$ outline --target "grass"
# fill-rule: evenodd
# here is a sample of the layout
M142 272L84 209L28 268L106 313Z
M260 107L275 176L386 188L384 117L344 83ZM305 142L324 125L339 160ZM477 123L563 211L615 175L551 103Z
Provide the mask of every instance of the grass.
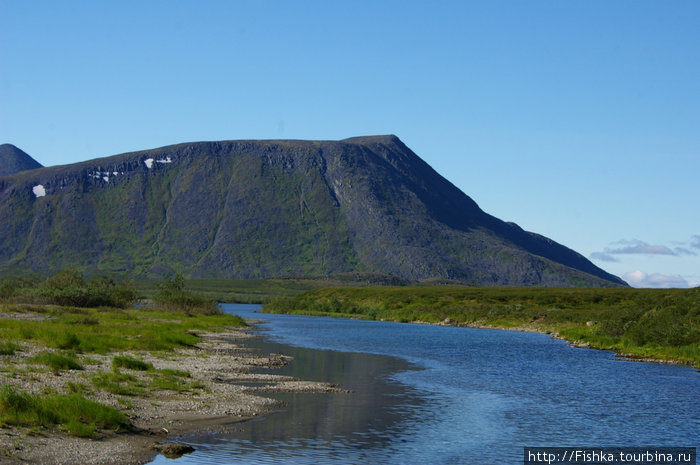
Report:
M115 309L111 308L79 309L71 307L45 306L35 306L28 308L17 305L0 305L0 311L15 312L39 312L51 317L43 321L0 319L0 339L13 344L22 341L26 341L60 350L69 350L79 353L107 354L114 352L139 351L168 351L178 347L191 347L200 340L193 332L202 331L216 331L228 327L240 327L246 324L238 317L222 314L206 315L148 309ZM78 326L74 322L76 316L75 310L79 310L80 319L88 318L99 323Z
M43 396L27 393L10 386L1 386L0 391L0 424L23 426L42 426L47 427L56 425L71 434L83 437L93 437L101 430L123 431L130 429L130 423L122 413L115 409L87 399L80 394L76 393L61 395L56 394Z
M177 392L179 393L203 389L202 383L198 381L189 381L190 377L190 373L186 371L178 370L162 369L164 370L158 370L155 376L153 377L149 386L153 390L167 390Z
M55 353L46 352L33 357L29 359L29 363L42 364L47 366L56 374L63 370L83 370L83 367L75 358Z
M141 371L147 371L153 369L153 365L137 359L126 356L115 356L112 360L112 365L114 369L122 368Z
M116 371L111 372L99 372L92 375L90 379L94 387L113 394L127 396L142 396L146 394L146 386L144 382L139 380L135 375L122 373Z
M239 303L264 303L279 297L291 297L310 290L330 287L351 286L365 286L371 284L383 284L389 279L385 276L363 273L354 273L312 277L299 277L256 279L191 279L185 280L186 288L207 299L220 302ZM154 297L159 290L160 282L144 280L133 283L134 288L140 295L150 298Z
M0 356L12 356L18 351L20 347L16 344L10 342L4 341L0 343Z
M134 396L147 394L146 387L149 391L167 390L180 393L203 389L203 384L199 381L190 381L191 376L188 371L172 369L155 369L151 363L147 363L137 359L125 356L115 356L112 361L113 373L99 373L93 376L92 380L94 385L99 388L115 394ZM119 373L119 368L127 369L146 373L141 381L135 375Z
M192 380L189 372L181 370L167 369L154 369L150 363L148 368L144 370L138 368L135 370L143 372L143 376L139 376L129 373L123 373L115 369L111 372L99 372L91 375L91 382L95 388L122 396L137 396L146 397L153 391L171 391L179 393L196 391L205 388L199 380Z
M337 288L312 290L290 298L278 298L265 304L264 309L269 312L310 314L408 322L445 323L456 325L525 329L558 334L567 339L637 357L682 361L700 366L700 289L629 289L538 288L466 287L453 286L419 287L387 287Z
M125 308L123 299L115 306L106 306L104 296L122 292L130 299L132 295L125 286L104 278L94 278L86 282L79 274L70 272L45 281L34 279L3 281L0 297L0 314L25 314L27 318L0 318L0 356L13 356L24 347L40 347L43 351L33 357L21 360L6 358L0 366L0 426L36 428L56 427L72 435L93 437L103 430L122 431L129 428L129 423L119 411L85 398L98 395L100 391L115 394L119 403L127 406L133 396L149 397L152 390L195 393L205 386L182 370L156 370L152 364L123 353L130 352L150 353L161 358L177 348L192 347L200 341L197 333L222 331L228 328L247 326L241 318L221 313L206 299L180 302L176 305L143 305L138 308ZM38 381L44 365L57 375L66 370L83 370L80 359L85 363L96 363L91 354L111 356L111 371L100 371L87 375L80 375L85 382L70 381L65 384L63 394L48 389L37 394L24 392L14 387L2 385L3 380L15 378L28 382ZM195 309L188 306L193 302L203 304ZM89 301L101 306L85 306ZM189 296L186 291L175 297Z

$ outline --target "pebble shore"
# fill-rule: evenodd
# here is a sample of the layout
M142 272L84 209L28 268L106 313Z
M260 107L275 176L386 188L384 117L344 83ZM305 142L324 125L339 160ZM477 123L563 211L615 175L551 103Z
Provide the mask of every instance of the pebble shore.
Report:
M193 392L156 391L144 396L120 396L97 390L88 397L104 404L116 407L128 417L134 427L134 431L123 433L102 431L98 437L89 439L73 437L56 429L33 429L10 427L0 427L0 464L85 465L109 464L134 465L147 463L164 450L164 444L176 443L178 436L199 431L216 431L280 408L276 401L265 396L265 392L340 392L340 388L327 383L309 382L279 375L254 373L256 369L280 367L289 362L290 358L277 354L260 354L246 348L246 340L257 336L244 329L230 328L226 332L199 334L201 341L194 347L165 354L162 358L146 353L127 354L151 363L157 369L173 369L189 371L192 381L198 381L204 387ZM48 371L32 374L31 378L2 376L2 383L14 385L25 391L39 393L49 389L65 393L67 383L84 382L91 372L110 370L111 356L87 355L83 358L85 370L72 370L54 374ZM21 366L22 359L32 357L40 348L24 345L18 355L17 365Z

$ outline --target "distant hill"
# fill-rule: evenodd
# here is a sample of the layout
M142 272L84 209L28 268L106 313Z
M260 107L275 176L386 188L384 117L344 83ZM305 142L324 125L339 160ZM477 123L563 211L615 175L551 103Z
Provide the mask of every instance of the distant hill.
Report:
M578 253L547 238L502 221L483 212L474 201L432 169L395 136L371 136L336 141L254 140L188 143L66 165L21 172L0 179L0 273L34 272L47 273L68 266L89 272L127 273L134 276L155 277L177 271L191 277L251 278L348 273L374 273L412 281L429 280L480 285L620 286L626 283L600 269Z
M42 167L43 166L26 153L18 148L11 144L2 144L0 147L0 176L4 176L27 170L29 170Z

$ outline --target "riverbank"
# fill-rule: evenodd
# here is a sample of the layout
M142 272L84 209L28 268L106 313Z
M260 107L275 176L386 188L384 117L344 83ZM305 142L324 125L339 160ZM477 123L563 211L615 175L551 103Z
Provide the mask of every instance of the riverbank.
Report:
M419 322L444 325L540 332L564 339L577 346L615 351L622 356L638 360L668 362L700 366L700 289L593 289L571 288L516 288L441 286L330 288L309 291L290 298L272 300L263 307L265 312L306 314L404 322Z
M647 357L636 355L632 353L623 353L607 347L597 346L585 341L569 339L550 329L544 329L539 327L525 326L501 326L487 325L479 323L462 323L460 324L449 321L436 323L417 320L410 323L443 326L511 331L545 334L549 335L553 339L566 341L572 347L585 349L606 350L611 350L615 352L616 357L622 360L650 363L656 363L672 365L693 366L693 361ZM329 314L323 316L333 317L335 315ZM700 365L695 367L700 369Z
M265 392L336 392L338 388L326 383L306 382L293 378L271 374L256 374L256 369L281 367L289 361L288 357L277 354L256 353L246 347L246 341L256 337L248 328L225 325L237 320L223 315L209 316L217 321L205 331L202 317L189 320L183 315L167 315L135 310L100 310L74 309L88 325L74 325L73 337L87 342L91 328L95 338L100 339L97 329L118 315L142 328L155 325L177 337L176 327L187 332L189 342L157 350L140 350L137 343L131 350L95 351L58 349L41 342L39 337L15 339L0 358L0 382L3 386L3 415L0 420L0 464L143 464L153 459L170 439L184 434L208 430L222 430L231 425L280 408L276 402L264 396ZM17 404L12 404L8 393L20 394L29 399L80 397L113 409L125 416L127 425L112 429L95 425L85 432L67 424L54 424L46 420L32 421ZM75 319L71 309L16 307L10 312L0 312L0 327L5 335L12 335L14 330L28 332L58 325ZM78 362L79 368L44 367L40 362L45 353L61 354ZM143 338L147 331L137 334L122 330L124 341Z

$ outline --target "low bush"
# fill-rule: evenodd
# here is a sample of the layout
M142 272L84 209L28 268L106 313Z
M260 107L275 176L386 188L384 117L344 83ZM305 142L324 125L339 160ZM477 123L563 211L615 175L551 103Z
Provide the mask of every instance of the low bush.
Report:
M96 307L103 306L125 308L137 299L136 293L128 284L123 282L117 283L111 278L104 276L98 276L86 281L80 273L75 270L64 270L49 278L36 290L37 294L45 298L51 303L64 306L89 307Z
M158 307L168 310L180 311L189 314L201 314L212 315L220 313L216 302L203 297L185 289L185 281L182 275L177 274L172 277L168 278L160 285L158 290L154 297L154 301Z

